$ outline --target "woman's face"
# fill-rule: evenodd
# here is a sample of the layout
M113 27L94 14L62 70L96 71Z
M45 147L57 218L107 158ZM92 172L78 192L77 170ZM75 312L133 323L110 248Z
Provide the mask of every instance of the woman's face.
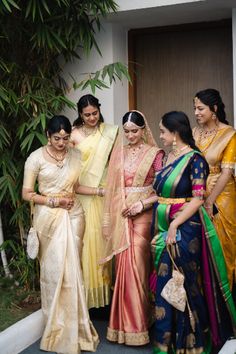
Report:
M140 128L137 125L130 123L127 125L126 123L123 127L125 136L131 146L132 144L133 146L138 144L142 141L144 129Z
M194 101L194 111L196 118L197 123L201 125L207 124L208 122L212 121L212 117L214 113L210 110L209 106L208 106L201 102L201 100L197 98L195 98Z
M87 107L83 108L81 115L81 117L83 120L85 125L92 128L92 127L96 127L96 126L98 123L100 116L100 112L98 108L94 106L88 105Z
M52 134L51 135L49 138L51 145L57 152L65 150L69 143L70 138L70 134L64 131L66 130L62 129L61 128L60 132Z
M172 146L174 140L175 134L175 133L170 132L162 123L161 121L159 125L160 133L160 138L163 144L163 146L167 147Z

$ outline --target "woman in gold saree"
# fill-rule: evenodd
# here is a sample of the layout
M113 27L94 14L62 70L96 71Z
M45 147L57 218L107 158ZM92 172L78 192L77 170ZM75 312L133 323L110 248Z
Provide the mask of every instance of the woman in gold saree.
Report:
M42 309L45 321L45 327L40 346L42 350L66 354L79 354L82 350L95 351L98 343L98 336L90 320L86 304L84 290L81 267L80 253L84 229L84 212L78 199L74 194L74 187L78 181L80 170L78 152L68 148L71 129L71 124L65 116L54 116L49 122L47 131L48 137L48 144L31 153L25 164L24 180L22 193L23 199L34 203L34 226L38 234L40 245L38 258L40 263L40 278ZM38 181L38 193L34 192L36 180Z
M109 261L115 254L115 282L109 324L107 334L107 339L114 342L123 343L127 345L143 345L149 342L148 329L150 325L150 317L151 313L149 299L148 279L150 268L150 245L152 213L151 209L142 212L135 217L127 213L127 207L140 199L150 196L153 191L152 184L155 172L161 168L162 164L163 153L156 144L142 114L137 111L126 112L123 118L124 135L130 144L123 146L122 134L119 135L110 159L105 201L104 224L104 234L107 238L103 262Z
M214 89L207 89L197 93L194 100L194 106L196 118L199 125L193 131L197 146L200 150L209 164L210 172L207 182L207 198L205 204L206 209L209 215L212 219L215 226L222 245L227 267L227 271L231 287L235 281L236 240L236 191L235 174L236 152L236 131L230 126L226 120L225 107L220 95L218 91ZM215 205L219 212L214 215L213 204Z
M85 286L86 300L88 308L98 307L102 307L109 304L110 300L111 276L111 264L108 264L103 267L98 265L104 245L101 226L103 211L103 199L107 168L108 159L112 149L117 133L117 127L104 123L102 115L100 111L100 104L97 98L89 94L81 97L77 104L79 115L78 119L74 123L74 128L72 132L72 139L75 149L79 150L81 154L81 163L80 184L88 187L87 193L84 189L79 198L84 210L86 223L83 242L82 261L82 268Z

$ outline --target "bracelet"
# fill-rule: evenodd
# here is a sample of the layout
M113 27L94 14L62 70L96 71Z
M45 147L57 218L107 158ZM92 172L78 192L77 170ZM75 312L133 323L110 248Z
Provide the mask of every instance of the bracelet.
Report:
M59 207L59 202L60 202L59 198L55 197L46 197L46 201L45 205L49 207L54 208Z
M96 187L96 195L102 197L104 196L104 189L102 187L98 187L97 189Z

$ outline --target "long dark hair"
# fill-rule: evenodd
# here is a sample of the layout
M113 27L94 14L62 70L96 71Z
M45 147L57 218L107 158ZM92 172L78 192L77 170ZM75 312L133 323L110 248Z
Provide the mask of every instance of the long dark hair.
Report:
M79 126L83 125L83 121L81 115L83 111L83 109L90 105L97 108L99 111L99 123L104 122L104 119L101 113L100 108L101 104L100 104L98 99L94 96L90 94L86 94L80 98L77 104L78 113L79 115L77 119L73 122L73 126Z
M143 116L139 112L135 111L130 111L126 113L125 114L122 119L122 123L123 125L127 123L128 120L133 123L137 125L138 127L143 128L145 127L145 122Z
M63 115L54 115L49 121L47 126L46 131L49 137L53 134L58 133L63 129L66 133L70 134L72 129L71 123L67 117Z
M193 137L189 119L187 115L183 112L179 111L172 111L163 115L161 121L164 127L173 133L178 132L179 135L182 141L193 149L199 151L199 150L195 144L195 141Z
M228 125L229 124L227 120L226 119L225 106L223 102L219 92L215 89L210 88L208 89L202 90L196 93L195 97L199 99L202 103L208 106L211 111L215 113L220 122L221 122ZM217 108L216 110L214 106L218 107Z

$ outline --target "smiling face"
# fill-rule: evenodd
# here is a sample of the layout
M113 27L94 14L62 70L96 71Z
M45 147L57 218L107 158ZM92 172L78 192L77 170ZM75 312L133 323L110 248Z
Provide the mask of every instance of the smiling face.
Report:
M129 142L129 144L134 146L139 144L141 141L143 137L144 128L140 128L135 124L129 122L129 123L124 125L123 127L125 136L126 138Z
M194 101L194 111L196 118L198 124L203 125L208 123L211 122L215 113L210 110L209 106L208 106L201 102L201 100L197 98L195 98Z
M59 152L60 151L64 151L68 145L69 143L70 138L70 134L66 133L64 129L61 129L60 132L51 134L50 138L49 138L51 145L51 146L54 150Z
M176 134L171 132L160 122L159 126L160 132L160 138L163 144L163 146L167 147L172 146L174 139Z
M95 127L98 123L100 116L100 112L98 108L94 106L90 105L86 106L88 107L83 108L81 115L82 120L83 118L84 123L86 126L91 128Z

